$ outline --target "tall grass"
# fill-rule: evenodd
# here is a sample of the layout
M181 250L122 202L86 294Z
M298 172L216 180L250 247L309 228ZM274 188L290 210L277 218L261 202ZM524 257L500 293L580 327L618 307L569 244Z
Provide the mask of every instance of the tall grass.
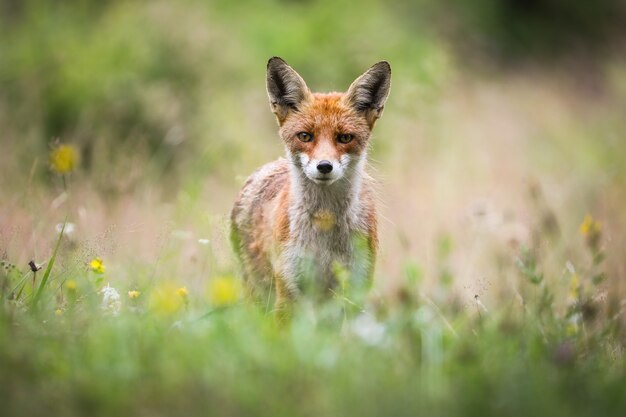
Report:
M602 287L604 263L602 226L590 216L581 224L579 239L586 248L575 265L569 260L561 278L548 276L542 260L551 255L539 249L520 248L515 263L518 272L508 271L516 292L487 303L478 293L464 306L461 293L452 285L455 277L443 269L434 287L425 290L418 267L409 265L394 293L355 298L337 290L326 302L300 297L290 322L281 322L266 308L243 298L240 284L235 276L209 274L200 284L166 275L160 265L138 264L132 279L117 280L110 271L120 270L105 260L86 262L83 254L71 245L63 223L45 273L39 284L16 292L24 276L6 260L1 274L2 308L0 315L0 389L5 415L108 415L115 413L166 415L173 413L212 415L482 415L617 415L626 410L624 360L623 302ZM438 243L442 263L455 252L448 237ZM548 224L536 231L543 240L555 232ZM165 251L157 262L170 262Z

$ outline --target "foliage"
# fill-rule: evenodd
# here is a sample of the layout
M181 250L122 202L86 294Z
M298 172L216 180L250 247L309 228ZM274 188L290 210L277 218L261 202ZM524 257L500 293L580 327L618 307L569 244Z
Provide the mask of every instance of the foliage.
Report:
M274 314L263 306L237 299L237 283L232 277L208 277L207 292L193 291L161 276L130 286L121 282L122 292L111 287L103 259L81 262L77 252L60 254L56 246L37 292L15 290L38 272L34 270L22 278L6 266L2 274L2 307L0 315L0 394L6 415L108 415L115 413L166 415L174 412L189 415L423 415L617 415L626 410L623 393L625 378L623 355L623 310L612 311L608 301L599 297L602 289L594 278L603 265L596 253L586 274L573 276L568 301L560 307L555 298L569 292L551 285L544 275L538 254L524 250L517 259L522 287L539 289L519 304L506 301L487 309L476 295L476 309L455 310L454 303L437 304L420 287L418 267L409 263L401 298L375 297L357 304L338 290L326 301L300 298L290 322L279 322ZM445 258L454 251L449 235L438 241L439 255ZM433 291L455 296L447 277ZM58 267L54 261L59 254L67 258L64 267ZM65 240L62 228L58 241ZM588 245L592 253L599 247Z

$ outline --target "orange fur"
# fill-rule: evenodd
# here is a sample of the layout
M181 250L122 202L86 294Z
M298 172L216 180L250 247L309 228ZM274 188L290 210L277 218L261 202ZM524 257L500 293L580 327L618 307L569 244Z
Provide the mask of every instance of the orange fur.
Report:
M301 280L308 273L321 289L331 288L336 284L335 265L339 264L356 274L358 270L366 271L367 279L372 277L378 244L375 199L371 178L363 171L371 129L380 115L389 90L390 68L386 62L378 63L356 80L346 93L311 93L300 76L280 58L272 58L268 64L268 92L272 109L280 126L279 131L287 152L287 159L280 159L259 169L247 180L232 210L232 235L234 247L242 262L244 277L252 293L263 294L271 287L275 293L275 303L278 308L287 305L300 291ZM356 239L366 238L365 254L358 256L354 252L359 249Z

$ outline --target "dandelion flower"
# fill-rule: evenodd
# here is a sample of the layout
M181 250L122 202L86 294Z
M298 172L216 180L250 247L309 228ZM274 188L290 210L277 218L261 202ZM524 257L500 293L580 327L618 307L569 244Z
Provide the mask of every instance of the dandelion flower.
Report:
M584 219L579 228L580 233L584 236L588 245L593 251L597 250L600 242L601 234L601 223L595 220L591 215L587 214Z
M586 237L595 234L599 233L601 230L601 223L597 222L590 214L586 214L579 228L581 234Z
M151 292L150 297L150 307L155 313L167 315L176 313L183 307L186 301L178 292L182 289L176 287L169 283L165 283L160 285Z
M186 287L181 287L176 290L176 294L183 298L189 297L188 296L188 291Z
M115 315L119 314L121 307L121 299L120 295L116 289L107 284L108 285L101 290L103 297L101 306L104 311Z
M63 314L63 310L59 308L60 309L56 309L55 311L55 315L57 316L61 316Z
M49 154L49 160L52 170L60 174L66 174L72 172L76 167L78 159L78 154L75 147L71 145L56 145Z
M128 291L128 297L133 300L138 298L140 296L141 292L136 290L130 290L132 291Z
M210 280L209 289L210 300L213 305L219 307L233 304L239 300L241 293L241 289L238 281L231 277L221 277Z
M90 270L98 274L103 274L105 270L105 267L103 262L101 258L97 257L90 262L89 265Z
M72 305L77 301L78 293L78 286L76 281L72 279L70 279L65 281L64 285L65 289L65 292L67 296L67 300L69 301L70 305Z

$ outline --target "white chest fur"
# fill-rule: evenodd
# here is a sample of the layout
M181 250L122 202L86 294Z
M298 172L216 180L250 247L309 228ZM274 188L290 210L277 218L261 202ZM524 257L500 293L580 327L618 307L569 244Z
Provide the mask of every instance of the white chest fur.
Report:
M302 284L303 280L312 280L324 287L332 287L335 283L335 273L338 268L354 269L355 260L363 257L355 256L359 239L366 234L362 217L363 208L359 199L361 183L358 178L346 178L328 186L317 185L298 175L298 171L292 172L292 202L289 208L290 238L282 254L280 265L285 280L294 289Z

